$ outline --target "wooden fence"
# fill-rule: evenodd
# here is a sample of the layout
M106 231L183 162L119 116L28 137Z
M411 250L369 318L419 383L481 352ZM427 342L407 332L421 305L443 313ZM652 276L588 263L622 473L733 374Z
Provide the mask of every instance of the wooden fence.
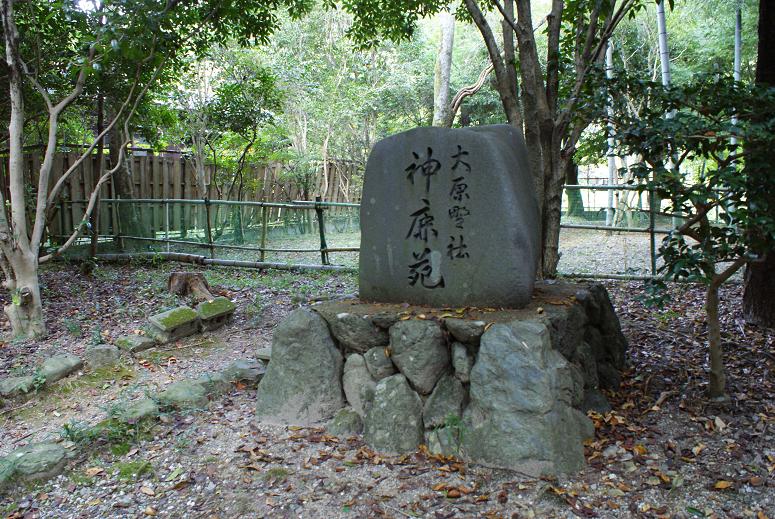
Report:
M305 178L293 174L286 165L278 163L248 167L243 175L243 190L238 198L236 189L227 197L229 181L211 182L215 169L211 164L206 167L207 198L214 199L273 202L289 202L295 200L313 200L317 195L327 202L356 202L360 201L361 169L355 162L334 159L317 165L316 170ZM145 150L135 150L130 157L130 172L133 186L132 199L169 199L200 200L205 197L198 192L193 162L178 152L150 153ZM99 169L96 155L92 155L80 164L64 185L49 226L49 232L53 235L67 234L82 220L86 206L85 201L92 192L98 178ZM49 189L81 155L74 152L62 152L55 155ZM176 204L170 223L172 231L190 225L189 218L197 219L194 206ZM38 151L25 155L25 185L37 187L39 170L42 157ZM166 217L161 204L144 205L143 224L150 230L158 230ZM104 204L99 211L99 234L113 233L117 209ZM100 198L120 198L114 179L110 179L100 188ZM8 198L7 160L0 160L0 187ZM220 169L216 174L223 180L224 172Z

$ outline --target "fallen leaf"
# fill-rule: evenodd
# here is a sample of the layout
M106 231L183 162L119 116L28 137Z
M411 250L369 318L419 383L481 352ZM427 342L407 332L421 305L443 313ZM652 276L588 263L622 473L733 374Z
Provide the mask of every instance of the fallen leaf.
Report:
M146 495L151 496L155 496L155 493L153 489L147 486L143 486L140 488L140 492Z
M728 481L724 480L720 480L715 483L714 488L717 490L722 490L727 489L733 486L734 484L735 483Z
M158 514L157 513L156 509L150 506L149 506L144 509L144 514L148 516L155 516Z
M90 467L85 470L85 474L90 477L94 477L96 476L104 473L104 469L101 467Z

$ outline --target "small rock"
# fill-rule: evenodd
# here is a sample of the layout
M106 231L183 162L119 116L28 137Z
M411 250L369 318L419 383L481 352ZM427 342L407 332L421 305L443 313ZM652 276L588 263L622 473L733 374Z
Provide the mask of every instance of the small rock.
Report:
M387 356L385 347L376 347L368 350L364 355L367 368L374 379L378 381L396 373L396 369L389 357Z
M100 344L96 345L88 345L85 351L86 364L92 369L100 369L115 366L118 362L120 357L120 353L117 347L107 344Z
M371 316L371 319L374 324L380 328L387 330L394 324L399 321L398 315L394 313L390 312L381 312Z
M405 453L414 451L424 440L422 417L422 400L411 388L403 374L397 374L380 381L376 387L373 401L364 421L365 428L364 433L365 440L373 449L389 453Z
M343 438L352 436L361 433L363 429L363 424L361 416L353 409L349 407L346 407L341 409L327 425L327 429L330 434Z
M263 361L267 363L270 361L271 357L272 347L268 347L266 348L261 348L257 349L255 355L256 359Z
M175 407L180 409L201 408L205 407L208 401L206 388L200 382L184 380L170 385L162 392L158 396L159 401L164 405Z
M319 312L328 322L332 334L337 341L344 346L346 350L355 352L362 353L374 347L384 346L388 345L388 335L386 331L374 325L370 318L346 312L334 313L334 309L324 308Z
M363 416L365 412L365 402L372 398L376 383L367 369L365 361L362 355L358 354L351 354L346 360L343 371L342 383L345 396L348 402L359 415Z
M201 375L196 382L203 386L207 395L212 396L218 396L228 392L233 388L230 379L220 372L212 372Z
M439 381L430 396L425 403L423 411L423 421L426 429L438 427L445 424L448 417L453 417L459 420L461 419L463 402L465 397L465 390L459 380L454 377L449 375L445 375Z
M240 359L235 361L222 371L224 375L229 381L246 383L251 386L257 385L263 377L266 371L266 368L263 362L251 359Z
M469 355L467 347L463 344L459 342L452 343L452 364L455 371L455 376L462 382L467 384L470 380L470 373L474 363L474 359L473 356Z
M127 423L133 424L147 418L159 416L159 406L153 399L147 398L142 398L144 399L137 400L127 405L119 415L119 419Z
M420 394L427 395L433 390L439 377L446 371L450 363L449 352L444 342L441 328L435 322L423 320L409 320L396 323L390 330L390 341L393 362L412 385Z
M478 345L486 324L484 321L474 321L466 319L454 318L445 318L444 323L445 327L456 340L467 344Z
M11 377L0 380L0 396L7 398L22 394L25 394L31 391L35 388L35 376L20 376L18 377Z
M122 336L115 340L115 345L121 349L134 353L144 351L155 346L156 342L150 337L143 335L131 334L129 335Z

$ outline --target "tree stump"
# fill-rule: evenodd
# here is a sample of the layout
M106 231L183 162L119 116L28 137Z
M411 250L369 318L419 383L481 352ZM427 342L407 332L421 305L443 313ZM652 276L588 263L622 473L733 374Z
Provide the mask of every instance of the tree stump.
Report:
M168 291L173 294L181 296L185 296L192 294L197 300L208 301L213 300L215 296L211 293L209 285L203 274L192 272L173 272L169 275L168 284Z

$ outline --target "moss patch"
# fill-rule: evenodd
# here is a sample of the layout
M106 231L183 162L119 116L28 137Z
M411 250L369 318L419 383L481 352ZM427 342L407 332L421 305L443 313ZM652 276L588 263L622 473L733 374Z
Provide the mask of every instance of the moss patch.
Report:
M149 318L152 323L160 329L167 332L171 331L179 327L193 322L197 320L198 316L197 312L190 308L183 306L157 314Z
M143 460L136 460L138 461L124 462L119 462L114 465L119 479L125 481L132 481L137 480L144 475L153 472L153 468L150 462Z
M236 305L226 297L220 296L210 301L206 301L198 304L196 308L197 312L202 320L207 320L229 314L234 312L236 308Z

